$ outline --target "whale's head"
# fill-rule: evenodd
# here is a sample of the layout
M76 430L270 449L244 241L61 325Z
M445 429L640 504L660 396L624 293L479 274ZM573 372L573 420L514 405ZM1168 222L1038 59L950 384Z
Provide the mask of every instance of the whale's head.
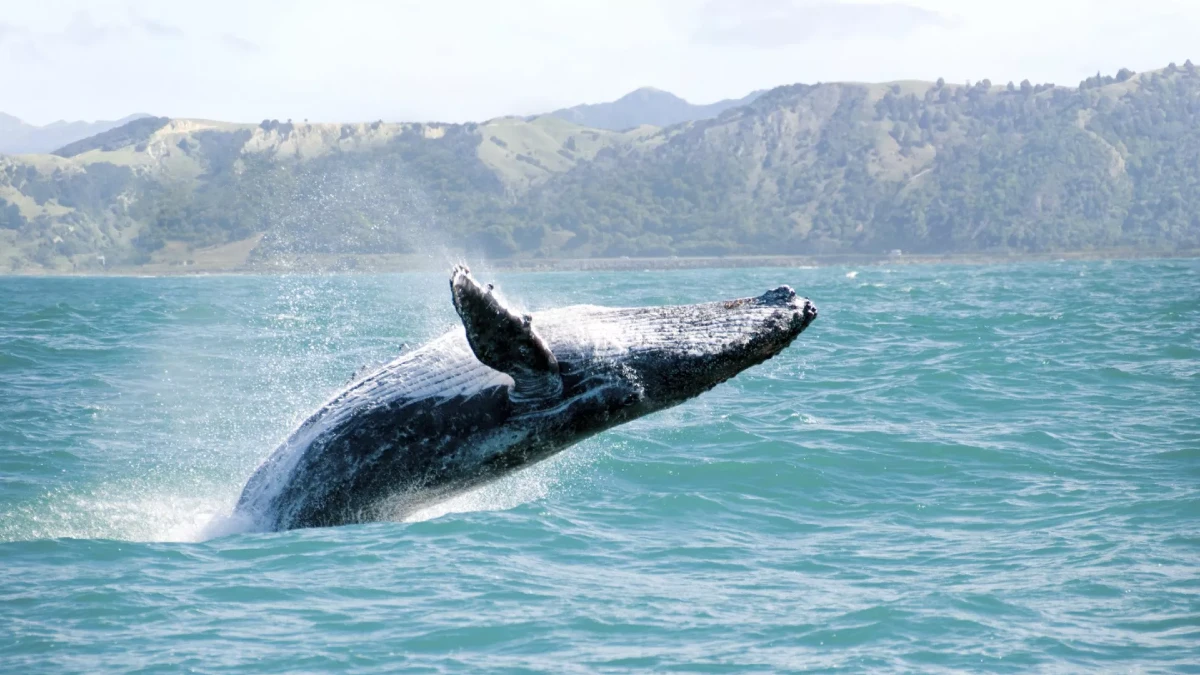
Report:
M754 297L686 305L633 308L574 306L528 314L518 313L493 292L493 286L478 284L463 265L451 272L451 291L471 349L481 362L513 377L512 401L526 411L571 410L596 421L597 429L683 402L772 357L790 345L817 316L816 306L784 285Z
M570 307L537 314L532 324L544 335L559 364L567 390L585 394L588 384L614 378L636 391L638 402L631 411L635 416L681 403L771 358L789 346L818 315L814 304L785 285L754 297L687 305L635 308Z

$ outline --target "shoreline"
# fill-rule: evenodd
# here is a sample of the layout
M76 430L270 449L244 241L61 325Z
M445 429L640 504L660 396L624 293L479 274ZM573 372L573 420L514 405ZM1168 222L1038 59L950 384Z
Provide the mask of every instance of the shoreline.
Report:
M499 271L536 272L575 271L629 271L750 268L757 267L814 267L912 265L999 265L1032 262L1200 258L1200 248L1175 251L1148 250L1114 250L1008 254L1000 253L909 254L876 254L770 255L691 257L552 258L524 258L485 260L489 268ZM259 264L230 266L214 266L166 264L115 267L106 269L64 270L29 269L0 273L0 277L147 277L314 274L376 274L438 271L448 263L430 257L407 254L362 254L358 255L312 255Z

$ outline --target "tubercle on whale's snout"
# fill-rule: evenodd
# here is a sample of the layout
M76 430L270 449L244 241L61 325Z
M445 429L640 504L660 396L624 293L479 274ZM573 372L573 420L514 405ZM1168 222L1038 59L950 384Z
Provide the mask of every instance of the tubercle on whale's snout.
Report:
M818 311L816 305L806 298L802 299L803 307L797 307L801 322L800 330L802 331L808 327L818 316Z
M794 322L798 322L797 333L808 327L817 317L818 311L814 303L807 298L799 297L791 287L786 285L782 285L759 296L756 300L767 305L776 305L792 310Z
M781 337L784 341L784 348L788 345L806 329L816 317L817 312L815 306L808 299L801 298L796 302L789 304L786 309L775 313L776 326L781 324L782 332Z
M766 292L754 299L761 304L782 306L803 311L806 321L810 322L816 318L817 312L816 307L809 299L797 296L796 291L787 285L782 285Z
M774 304L785 305L789 304L797 297L795 292L789 285L782 285L774 289L768 291L759 296L758 300L765 304Z

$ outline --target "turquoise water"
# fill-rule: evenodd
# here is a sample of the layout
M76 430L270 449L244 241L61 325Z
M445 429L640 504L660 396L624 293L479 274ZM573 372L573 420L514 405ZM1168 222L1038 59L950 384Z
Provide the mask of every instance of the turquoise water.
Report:
M454 325L443 276L0 279L0 670L11 672L616 672L634 670L728 672L827 671L1200 671L1200 260L1158 261L620 273L487 274L530 309L582 302L639 305L749 296L786 282L815 300L822 315L791 349L691 403L603 434L519 475L421 513L409 522L263 534L240 533L226 517L249 473L290 429L364 363L380 362Z

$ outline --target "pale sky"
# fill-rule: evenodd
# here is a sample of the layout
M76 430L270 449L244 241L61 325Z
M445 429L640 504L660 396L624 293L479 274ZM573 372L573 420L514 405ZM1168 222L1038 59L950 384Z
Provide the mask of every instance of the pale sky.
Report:
M1200 57L1200 0L1018 0L966 2L927 0L840 2L833 0L575 0L300 1L208 0L201 2L143 1L0 0L0 110L40 125L57 119L115 119L134 112L252 122L267 118L321 121L468 121L614 99L642 85L666 89L698 104L743 95L753 90L800 82L926 79L1054 82L1073 85L1097 71L1113 75L1121 66L1140 71Z

